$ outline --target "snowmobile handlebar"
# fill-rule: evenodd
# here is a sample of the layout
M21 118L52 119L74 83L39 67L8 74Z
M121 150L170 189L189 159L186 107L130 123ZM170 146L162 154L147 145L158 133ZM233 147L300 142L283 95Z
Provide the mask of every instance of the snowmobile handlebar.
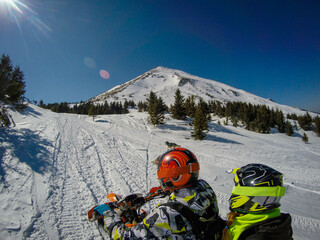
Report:
M133 226L137 223L142 221L143 219L147 214L147 212L143 211L139 215L138 213L143 205L149 201L154 199L158 197L160 198L166 196L167 194L168 193L159 188L157 188L157 191L153 191L148 193L148 195L144 196L141 195L143 194L131 194L119 200L119 201L107 203L110 207L118 213L124 223L128 226Z
M142 194L131 194L125 197L120 197L122 196L112 193L108 194L107 197L110 201L106 203L112 210L115 210L119 215L124 223L130 223L142 221L142 220L147 214L144 210L140 215L138 213L143 205L149 201L154 199L159 198L165 197L169 193L167 191L163 191L160 187L152 188L146 196L142 196ZM104 218L93 209L97 206L88 211L88 219L92 222L99 219Z
M138 210L147 202L156 198L160 198L164 197L169 194L167 193L169 192L157 188L157 190L155 191L149 192L146 196L142 196L142 194L131 194L119 199L118 201L112 201L108 203L111 208L117 208L121 210L125 210L129 208L134 208L132 209Z

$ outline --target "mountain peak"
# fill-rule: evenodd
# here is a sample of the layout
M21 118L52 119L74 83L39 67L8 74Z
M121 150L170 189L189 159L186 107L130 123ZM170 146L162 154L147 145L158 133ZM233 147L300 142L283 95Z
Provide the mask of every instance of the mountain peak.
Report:
M269 106L270 108L279 109L286 113L304 114L305 112L299 109L283 105L278 104L269 99L263 98L250 93L216 81L203 78L178 70L160 66L158 66L145 73L129 81L115 87L97 96L90 99L91 102L118 101L133 101L137 103L140 101L145 102L151 90L164 100L167 105L173 104L176 90L179 88L182 95L186 98L191 95L195 95L197 99L201 98L205 101L213 100L217 100L225 103L229 101L245 102L257 105L261 104Z

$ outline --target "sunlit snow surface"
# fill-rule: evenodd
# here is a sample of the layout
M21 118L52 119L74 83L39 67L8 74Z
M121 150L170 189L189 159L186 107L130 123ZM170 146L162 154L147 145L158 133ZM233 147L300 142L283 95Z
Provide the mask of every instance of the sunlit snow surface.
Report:
M0 129L0 152L1 166L0 171L2 179L0 186L0 239L101 239L94 225L87 221L87 211L96 204L104 202L106 194L112 192L123 194L138 192L146 193L151 187L157 186L156 171L153 160L167 149L166 141L173 142L189 149L198 157L200 164L200 177L209 182L217 194L221 216L225 217L228 211L228 200L233 184L232 176L226 173L226 170L254 162L266 164L284 173L284 183L287 188L287 194L282 200L281 210L292 214L295 239L319 239L320 229L320 180L319 176L320 162L320 139L312 132L307 132L310 144L304 144L301 140L302 131L296 131L292 138L273 130L271 134L259 134L230 126L218 125L215 117L209 125L210 129L207 139L203 141L190 140L191 127L187 122L174 120L167 114L164 126L153 127L147 123L147 114L131 110L129 114L100 116L93 122L89 116L53 113L30 104L25 113L10 112L17 125L6 130ZM147 210L155 205L146 206Z

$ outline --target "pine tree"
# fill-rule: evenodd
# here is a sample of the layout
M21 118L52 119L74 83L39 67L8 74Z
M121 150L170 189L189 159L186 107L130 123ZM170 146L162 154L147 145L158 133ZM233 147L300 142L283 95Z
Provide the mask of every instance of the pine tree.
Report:
M246 104L241 102L239 108L238 113L239 111L238 116L239 120L243 122L241 123L244 123L243 118L244 120L244 113L246 106L245 108Z
M257 110L257 113L255 121L256 122L257 130L258 132L263 133L270 133L270 120L269 109L264 105L260 105Z
M24 99L25 89L26 85L24 81L24 75L23 73L18 66L17 66L13 68L11 61L9 56L3 54L0 60L0 100L6 101L10 103L13 103L20 107L19 105L23 105L22 103Z
M215 111L215 101L209 100L208 103L209 108L210 112L210 113L214 113Z
M314 119L315 125L315 130L314 130L318 137L320 137L320 117L318 116Z
M230 117L233 116L233 103L229 101L230 102L227 102L225 109L225 115L226 117Z
M286 125L285 127L284 115L282 111L278 110L276 112L276 123L278 127L278 131L281 133L284 133L286 129L285 130Z
M132 100L131 99L128 103L128 106L132 108L134 108L136 105L134 101Z
M103 107L103 114L110 114L110 107L107 101L105 101Z
M245 129L252 130L250 126L250 124L253 120L254 118L254 114L253 107L250 103L249 105L245 103L244 102L243 113L243 118L242 120L245 126ZM254 129L253 131L255 131Z
M157 97L155 93L151 90L147 99L147 110L149 114L149 116L152 111L153 106L156 102L157 101Z
M225 105L224 107L221 103L220 108L218 108L218 116L221 117L225 117Z
M46 108L46 106L43 101L44 100L40 100L39 103L39 107L44 108Z
M287 115L287 119L298 120L298 118L296 114L295 113L291 114L288 113Z
M201 108L202 110L202 111L207 119L207 121L211 121L212 120L211 118L209 105L208 105L201 97L197 106L197 108Z
M239 118L233 117L232 116L231 121L234 127L238 127L239 123L238 125L238 119Z
M224 125L227 126L228 126L229 122L229 117L226 117L225 122L224 120Z
M224 107L222 105L220 101L216 101L215 110L215 114L219 116L220 118L225 116L224 109Z
M15 67L12 73L11 80L7 89L8 99L9 102L16 103L22 103L24 99L25 88L26 86L24 80L24 75L22 71L21 71L19 67Z
M6 108L3 108L1 105L0 108L0 127L7 127L11 125L11 120L10 122L9 114L7 112Z
M273 111L275 110L273 108L270 113L270 127L273 128L277 125L277 112Z
M249 123L249 125L248 129L252 131L258 131L257 124L257 122L255 121L253 121Z
M13 68L11 61L9 56L4 54L1 56L0 63L0 100L5 100L7 93L7 89L9 85L11 79L11 75Z
M291 136L292 136L294 132L293 129L293 128L290 122L287 120L286 123L286 135Z
M162 124L164 123L164 112L166 108L166 107L161 97L158 98L154 92L152 91L151 90L149 96L147 100L149 119L150 121L153 125Z
M9 56L3 54L0 59L0 126L6 127L13 123L14 125L14 122L10 115L7 113L6 108L1 106L2 102L13 104L15 109L22 110L27 106L23 104L25 90L25 86L24 77L22 72L19 67L13 67Z
M93 122L94 120L97 115L97 110L95 106L93 105L95 104L91 104L91 105L88 111L88 115L92 117L93 118Z
M129 113L128 109L129 103L126 101L125 100L123 107L123 114L125 114Z
M171 106L170 111L171 114L174 119L183 120L187 119L186 118L187 112L185 106L185 102L184 98L181 94L181 92L178 88L175 93L175 101L173 105Z
M306 131L307 130L311 130L312 120L312 119L308 112L303 116L299 116L298 118L298 122L301 128Z
M115 105L116 107L115 114L121 114L123 110L122 103L120 102L116 102Z
M201 107L197 107L193 123L194 128L194 132L193 135L195 140L200 140L204 139L206 135L203 131L208 130L208 124L206 115Z
M307 135L305 132L302 138L302 141L306 143L308 143L309 140Z
M148 111L147 110L147 103L145 102L139 101L138 104L138 112Z
M195 96L193 95L191 96L190 96L186 99L185 104L186 112L187 116L192 117L190 118L194 118L194 117L196 110Z

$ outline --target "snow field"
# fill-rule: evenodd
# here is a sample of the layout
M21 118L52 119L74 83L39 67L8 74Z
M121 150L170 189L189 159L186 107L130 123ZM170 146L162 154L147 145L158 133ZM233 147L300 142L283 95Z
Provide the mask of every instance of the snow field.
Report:
M189 149L196 155L200 163L200 177L206 180L215 190L218 200L221 216L225 217L228 212L228 201L233 185L233 176L225 171L250 163L257 162L269 165L283 172L287 195L283 196L281 210L293 214L294 239L318 239L320 226L320 181L319 177L320 161L320 139L308 131L309 144L304 144L301 140L301 132L296 132L293 138L274 131L270 134L259 134L230 126L219 126L215 117L209 127L208 137L203 142L190 139L191 127L187 122L171 119L167 114L164 126L153 127L147 123L147 114L131 110L130 114L99 116L94 123L91 118L85 116L55 113L30 105L25 114L12 113L17 126L6 132L0 129L0 155L4 178L0 185L0 200L3 204L0 209L0 239L101 239L95 225L87 221L87 211L95 205L106 201L106 195L111 192L124 195L136 192L147 193L149 189L158 185L156 177L156 168L153 164L154 159L167 150L166 141L173 142ZM155 206L154 202L145 207L146 211Z

